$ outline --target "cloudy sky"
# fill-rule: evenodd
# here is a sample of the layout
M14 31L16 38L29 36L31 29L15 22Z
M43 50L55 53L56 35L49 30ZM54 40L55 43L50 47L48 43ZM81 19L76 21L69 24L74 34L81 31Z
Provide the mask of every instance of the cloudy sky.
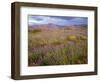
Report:
M87 25L88 21L87 17L77 17L63 16L43 16L33 15L29 15L28 18L28 24L31 26L35 25L48 24L53 24L61 26L65 26L68 25L66 26L71 25L79 25L83 24Z

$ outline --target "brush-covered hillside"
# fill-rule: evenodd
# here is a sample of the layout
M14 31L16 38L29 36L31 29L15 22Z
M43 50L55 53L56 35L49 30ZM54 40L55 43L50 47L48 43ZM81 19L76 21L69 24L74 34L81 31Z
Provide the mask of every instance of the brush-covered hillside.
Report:
M65 26L61 26L63 27L59 26L50 24L44 25L37 25L33 27L31 26L28 27L28 65L31 66L38 66L55 65L61 65L78 64L86 64L87 62L87 26L85 25L79 25Z

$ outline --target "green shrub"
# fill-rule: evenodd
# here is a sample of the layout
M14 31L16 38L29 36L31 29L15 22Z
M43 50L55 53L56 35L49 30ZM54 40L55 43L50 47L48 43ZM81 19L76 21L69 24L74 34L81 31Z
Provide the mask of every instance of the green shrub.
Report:
M43 65L63 65L68 64L68 60L67 56L66 52L67 54L67 49L63 49L59 50L52 50L52 51L47 53L44 57L43 61Z
M77 39L78 41L77 36L73 35L69 35L67 38L68 41L77 41Z
M31 33L35 33L33 34L41 32L43 30L39 29L35 29L31 31L33 32Z
M71 61L72 64L83 64L87 62L87 56L82 54L76 54L72 56Z
M75 43L77 44L70 46L73 47L69 50L72 51L69 53L72 53L70 57L70 63L73 64L83 64L87 63L87 46L84 44L83 46L82 43Z
M47 44L48 44L48 40L43 39L39 38L34 38L31 43L28 44L31 44L32 42L32 46L36 47L43 46Z
M54 40L51 44L55 45L59 45L63 43L57 40L55 42Z
M28 57L29 64L34 63L35 64L39 64L36 62L42 58L44 54L42 52L36 51L38 52L34 52L33 54Z
M87 40L87 37L85 36L80 36L80 39L83 40Z

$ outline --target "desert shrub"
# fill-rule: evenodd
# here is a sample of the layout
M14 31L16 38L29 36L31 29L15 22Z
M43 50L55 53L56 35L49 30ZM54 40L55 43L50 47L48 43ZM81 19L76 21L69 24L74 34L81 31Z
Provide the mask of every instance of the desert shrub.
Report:
M72 28L68 27L66 28L64 29L66 30L72 30Z
M67 38L68 41L77 41L77 39L78 41L77 36L73 35L69 35Z
M36 62L39 58L39 54L33 53L30 57L29 55L29 59L32 63L36 63Z
M52 50L52 51L47 53L44 57L43 61L43 65L63 65L68 64L68 59L66 54L67 50L68 49L62 49L60 50Z
M70 53L72 52L71 57L70 55L70 60L71 64L82 64L87 63L87 47L85 43L84 44L80 43L75 44L77 45L73 45Z
M32 42L32 47L33 46L36 47L43 46L47 44L48 44L48 40L39 38L34 38L31 42L31 43L28 43L31 44Z
M46 51L45 53L45 47L44 50L42 46L42 50L38 49L40 50L37 49L37 51L32 53L29 57L29 61L32 63L34 63L38 65L59 65L74 64L83 64L87 63L87 46L86 41L83 41L83 40L77 43L75 42L76 43L70 42L72 43L67 44L67 46L60 47L56 49L56 46L55 48L51 46L50 50L49 47ZM38 63L38 59L39 61L41 58L41 63Z
M36 29L32 30L32 33L38 33L42 31L41 29Z
M49 43L47 39L41 39L40 42L41 40L40 45L44 45L43 46L48 44Z
M51 44L55 45L59 45L63 43L62 42L58 40L56 40L51 43Z
M54 45L58 45L62 44L62 42L58 40L50 40L42 38L34 38L31 42L29 39L29 44L31 44L36 47L48 45L49 44Z
M42 58L44 54L42 52L36 51L38 52L35 52L31 55L28 57L29 64L32 64L30 63L34 64L38 64L38 62L36 62Z
M87 55L86 57L87 53L86 55L80 54L76 54L72 56L71 61L72 64L83 64L87 62Z
M44 37L40 36L42 37L39 36L37 37L38 34L36 34L34 38L34 36L30 36L29 38L28 42L29 41L28 45L30 50L32 50L32 48L35 48L35 51L37 48L37 51L36 52L32 51L28 51L33 53L30 56L29 54L28 60L29 66L42 65L59 65L74 64L83 64L87 63L87 37L82 35L68 35L66 38L66 34L63 40L60 38L56 37L52 38L48 38L43 36ZM42 31L38 31L36 30L31 33L29 34L31 35L33 33L37 33ZM39 60L41 60L41 63L38 63Z
M80 36L80 39L83 40L87 40L87 37L85 36Z

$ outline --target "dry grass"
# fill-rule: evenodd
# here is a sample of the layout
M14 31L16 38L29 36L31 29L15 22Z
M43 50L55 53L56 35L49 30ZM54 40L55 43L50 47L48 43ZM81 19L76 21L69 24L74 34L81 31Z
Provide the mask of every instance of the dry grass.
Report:
M29 66L33 66L50 65L59 65L76 64L86 64L87 62L87 28L83 28L82 26L82 28L72 27L67 29L66 27L64 28L45 28L41 27L43 28L34 29L34 28L28 31L28 62L29 60L28 64Z

